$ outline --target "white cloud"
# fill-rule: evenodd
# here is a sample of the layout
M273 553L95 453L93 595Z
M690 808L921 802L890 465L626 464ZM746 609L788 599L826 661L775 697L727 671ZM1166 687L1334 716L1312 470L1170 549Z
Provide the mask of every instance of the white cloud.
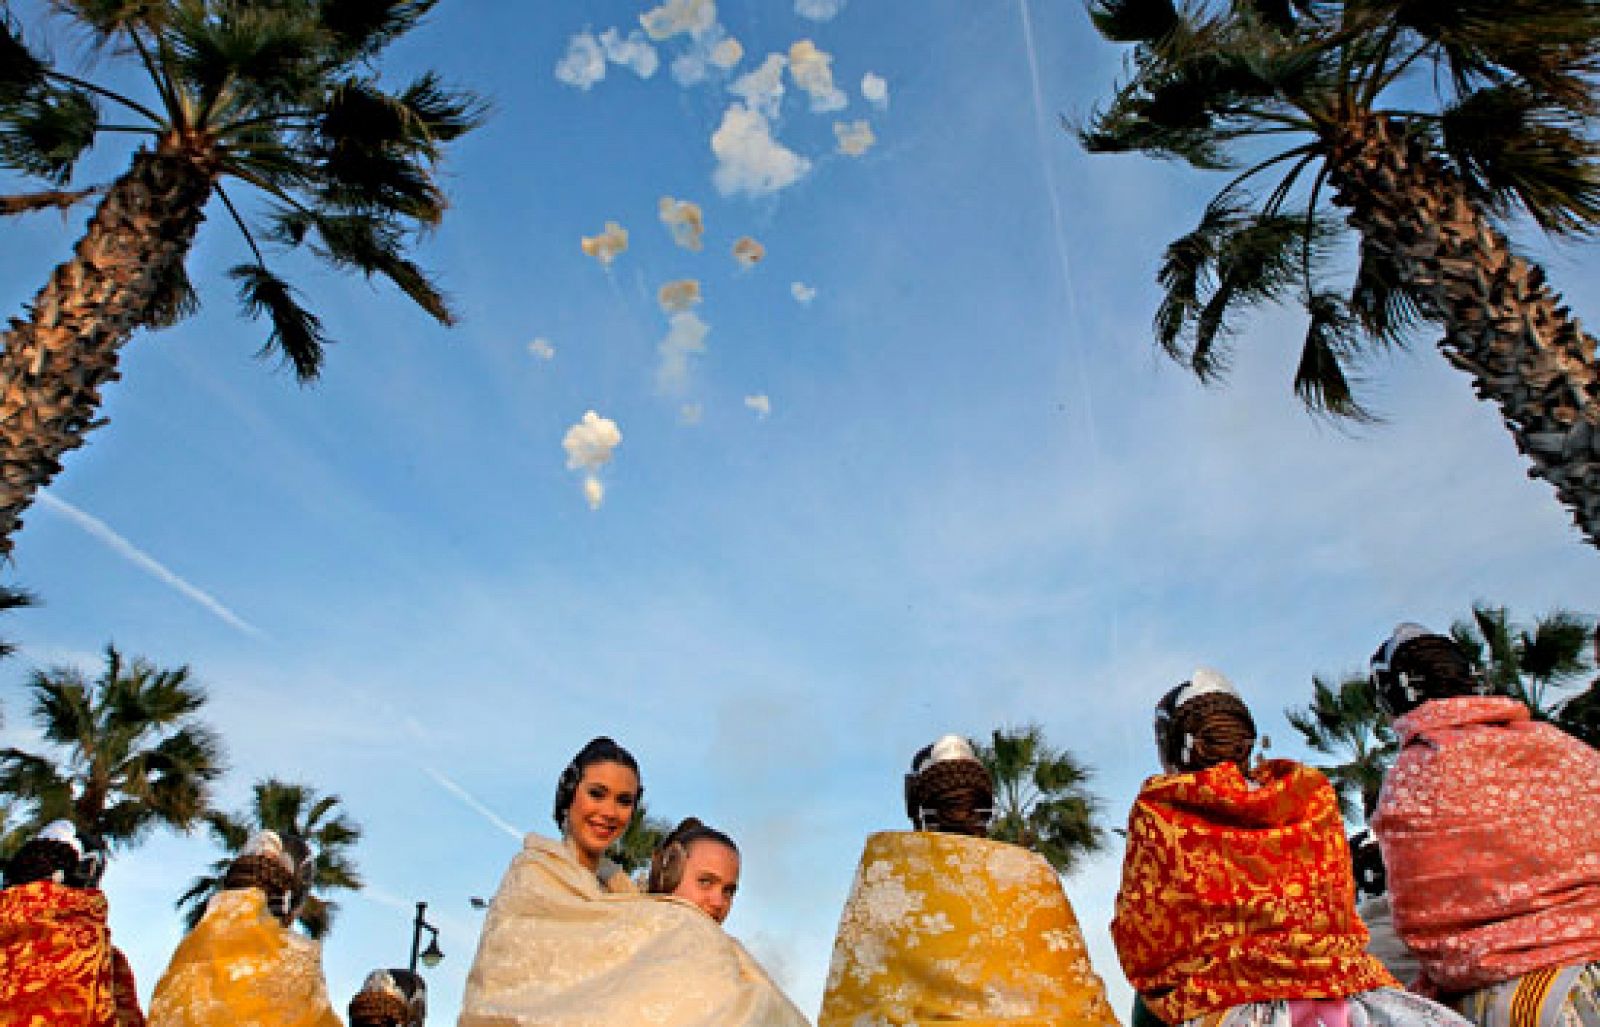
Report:
M706 31L693 36L691 48L672 62L672 74L676 82L685 87L696 85L706 80L714 69L720 72L726 72L738 64L743 55L743 47L737 40L728 36L720 24L714 24Z
M686 311L699 304L702 299L700 282L694 279L681 279L665 283L658 291L658 302L664 312L671 314Z
M862 97L877 108L884 109L889 106L889 88L886 79L872 72L868 72L862 78L860 88Z
M711 328L692 311L683 311L672 314L669 319L669 331L657 347L660 360L657 371L657 386L663 393L680 394L687 389L690 375L690 359L706 352L705 338Z
M837 142L837 152L850 156L862 156L876 143L876 138L868 121L863 119L850 122L835 122L833 127Z
M607 221L603 232L597 236L581 238L581 248L584 254L594 257L604 266L608 268L617 256L626 251L628 244L628 232L615 221Z
M537 337L528 344L528 352L536 358L545 361L552 360L556 352L555 348L546 338Z
M667 0L663 4L640 15L639 21L644 30L653 39L660 41L681 34L699 35L710 31L716 23L716 6L714 0Z
M668 227L676 244L691 251L699 251L702 247L704 224L702 211L699 205L687 200L680 200L664 195L658 202L659 219Z
M625 67L641 78L649 79L659 67L659 60L656 50L637 29L624 38L614 27L601 34L599 41L606 57L611 63Z
M753 267L765 257L765 248L761 243L749 236L743 236L736 241L732 248L732 254L735 259L742 267L749 268Z
M789 70L796 85L810 96L810 110L821 113L839 110L848 105L848 97L834 83L831 70L832 56L818 49L810 39L802 39L791 45L788 56Z
M730 70L741 61L745 50L737 38L727 37L717 42L711 49L709 58L711 63L722 70Z
M744 406L756 413L759 419L766 419L771 414L771 400L766 394L756 394L744 397Z
M799 16L815 21L827 21L837 16L845 6L847 0L795 0L794 9Z
M588 410L579 421L569 428L562 441L562 445L567 454L567 469L584 471L583 493L591 508L597 510L603 501L605 490L598 473L601 468L612 460L616 447L622 442L622 435L615 421L600 416L593 410Z
M265 637L261 630L244 620L210 594L187 581L119 534L104 522L73 505L45 491L38 494L38 504L65 517L133 564L207 610L231 626L252 637Z
M816 297L819 291L815 288L799 281L791 282L790 291L793 298L802 305L809 305Z
M721 124L711 138L711 147L718 161L712 181L722 195L745 194L752 197L771 195L793 184L809 171L811 162L773 139L768 121L760 113L735 103L725 111Z
M555 65L555 77L563 83L587 91L596 83L604 79L606 71L606 57L600 42L590 33L586 31L574 35L570 40L567 52Z
M787 64L787 58L780 54L770 52L760 66L736 79L729 88L730 92L744 101L745 106L769 120L777 118L785 89L783 82L783 71Z

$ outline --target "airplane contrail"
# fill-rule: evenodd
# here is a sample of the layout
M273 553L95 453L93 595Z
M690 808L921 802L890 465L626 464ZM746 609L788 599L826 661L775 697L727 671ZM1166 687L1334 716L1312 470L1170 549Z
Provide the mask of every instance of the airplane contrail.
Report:
M422 765L421 769L438 784L455 796L497 828L519 843L523 840L524 832L494 812L454 781L430 766Z
M206 609L231 626L254 638L266 638L265 633L239 616L209 593L187 581L119 534L106 523L77 507L46 492L38 494L40 504L65 517L133 564Z

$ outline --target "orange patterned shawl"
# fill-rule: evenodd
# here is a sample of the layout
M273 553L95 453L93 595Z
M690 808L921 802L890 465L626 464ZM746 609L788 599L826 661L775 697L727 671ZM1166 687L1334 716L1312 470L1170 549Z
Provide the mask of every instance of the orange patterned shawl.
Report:
M1396 930L1421 961L1427 982L1447 992L1472 990L1538 970L1600 960L1600 751L1546 724L1532 722L1525 707L1510 698L1462 697L1429 701L1395 723L1403 748L1386 781L1373 825L1384 851Z
M33 1027L118 1027L107 900L99 890L71 888L46 880L0 890L0 1009L5 1012L4 1023Z
M1350 858L1335 794L1321 773L1287 759L1265 762L1248 780L1232 762L1197 773L1155 776L1146 782L1130 815L1127 850L1112 932L1127 978L1159 1018L1172 1024L1242 1004L1280 999L1340 998L1397 983L1376 959L1364 952L1369 935L1357 914Z

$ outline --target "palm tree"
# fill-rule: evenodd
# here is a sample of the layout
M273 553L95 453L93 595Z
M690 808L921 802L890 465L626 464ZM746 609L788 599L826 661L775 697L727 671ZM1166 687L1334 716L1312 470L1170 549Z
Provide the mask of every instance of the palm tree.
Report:
M1387 717L1379 710L1368 678L1363 675L1347 675L1336 685L1320 675L1313 675L1313 699L1309 706L1285 710L1287 719L1315 752L1343 761L1316 767L1334 784L1345 818L1353 823L1363 822L1375 811L1383 779L1397 751L1397 743Z
M296 835L306 840L315 856L312 886L296 921L310 937L321 940L329 933L339 904L325 897L329 892L361 889L365 885L349 852L360 839L363 830L340 809L341 801L337 795L319 796L314 787L270 778L256 782L250 808L235 815L215 811L206 817L212 835L227 855L213 862L210 873L197 877L176 903L191 931L203 917L211 896L220 890L229 865L256 832L271 829L281 836Z
M1362 358L1404 341L1421 321L1444 329L1439 346L1450 363L1471 375L1479 397L1494 400L1533 473L1551 482L1591 544L1600 544L1600 374L1594 344L1537 268L1511 251L1505 227L1522 214L1557 236L1582 236L1600 225L1600 168L1596 162L1594 77L1600 66L1600 6L1589 0L1248 0L1174 6L1173 0L1091 0L1090 15L1104 37L1132 45L1128 79L1079 134L1091 152L1142 152L1236 174L1210 202L1195 229L1169 245L1157 277L1165 293L1155 318L1156 341L1207 383L1223 375L1239 309L1289 299L1310 315L1293 388L1311 410L1343 418L1370 418L1354 392ZM1331 280L1340 215L1356 236L1353 282L1338 288ZM1258 189L1260 176L1282 172L1276 183Z
M78 828L99 834L111 845L134 846L158 825L187 832L210 810L211 786L224 770L221 739L197 716L207 702L204 689L191 680L189 668L161 669L141 657L127 661L114 645L107 645L102 674L90 682L78 668L60 667L33 672L27 686L33 697L31 719L51 749L42 755L11 748L0 749L0 791L27 806L30 829L57 819L70 819Z
M327 340L321 323L284 278L268 267L264 248L302 249L340 270L383 275L441 324L455 320L442 293L406 253L418 234L439 224L447 203L435 173L445 146L479 124L484 108L471 94L446 88L431 71L394 90L381 85L375 62L390 44L416 27L437 0L52 0L51 7L91 42L92 58L82 78L40 56L6 9L0 9L0 168L44 180L49 190L0 198L0 214L100 201L70 259L59 265L28 308L0 334L0 553L6 554L34 493L60 470L60 459L97 426L101 387L117 378L119 350L137 329L170 326L198 305L184 264L213 200L242 233L251 259L230 269L244 314L267 318L271 329L262 352L281 356L303 384L318 378ZM103 136L144 141L116 181L67 190L80 157ZM132 78L143 91L130 95L104 84Z
M1494 693L1514 698L1526 704L1535 718L1553 722L1565 728L1567 706L1584 696L1573 696L1563 703L1552 691L1574 686L1595 669L1588 650L1597 628L1593 620L1561 609L1536 618L1531 630L1514 623L1506 607L1476 603L1470 618L1459 620L1451 627L1451 636L1485 678ZM1572 711L1578 721L1585 709L1582 703Z
M635 814L611 851L611 858L626 872L642 883L643 878L647 877L651 858L659 844L676 826L674 822L650 813L642 800Z
M1068 751L1050 747L1039 724L1028 724L1018 728L993 729L990 744L978 746L978 755L989 771L995 786L995 809L989 837L1024 846L1042 855L1060 874L1073 873L1083 857L1094 854L1104 846L1105 832L1097 822L1101 802L1086 789L1092 772Z
M0 585L0 614L36 605L36 598L24 589ZM0 638L0 659L13 655L16 651L16 644L6 639Z

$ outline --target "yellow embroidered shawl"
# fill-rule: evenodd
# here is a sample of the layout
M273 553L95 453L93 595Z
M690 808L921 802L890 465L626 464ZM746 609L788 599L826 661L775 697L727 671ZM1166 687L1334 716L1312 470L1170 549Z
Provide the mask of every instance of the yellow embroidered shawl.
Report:
M264 895L258 889L226 890L214 895L201 922L183 939L155 990L148 1018L148 1027L222 1027L228 1025L259 1027L339 1027L340 1021L330 1006L321 964L321 945L286 928L266 910Z
M933 1021L991 1025L1117 1025L1101 981L1093 971L1075 917L1055 870L1037 854L1007 843L946 834L884 831L869 837L852 892L841 918L818 1027L920 1024Z
M670 897L603 893L594 874L577 865L562 844L531 834L509 869L491 905L468 982L458 1027L529 1027L540 1024L592 1027L655 1025L662 1027L803 1027L807 1022L746 951L694 905Z

